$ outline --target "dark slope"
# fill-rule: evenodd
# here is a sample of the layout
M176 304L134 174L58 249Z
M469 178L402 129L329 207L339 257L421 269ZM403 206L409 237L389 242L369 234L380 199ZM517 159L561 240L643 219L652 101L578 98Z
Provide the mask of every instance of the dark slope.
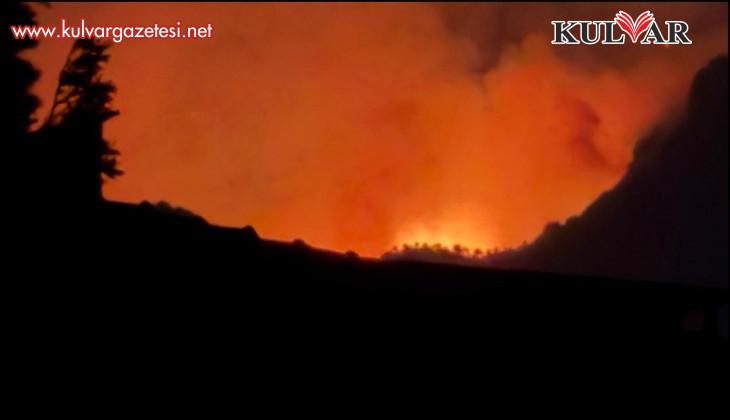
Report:
M150 370L157 361L175 360L174 371L192 360L209 362L224 370L252 364L306 364L326 358L346 357L358 362L378 353L382 359L393 359L394 351L407 361L422 353L456 364L462 359L500 364L483 356L501 348L517 349L528 354L520 364L559 348L585 348L590 342L593 350L615 347L638 349L638 343L703 343L702 372L727 368L727 289L521 271L509 271L458 266L361 259L354 255L314 250L302 244L262 240L252 228L226 228L210 225L200 218L170 208L107 202L88 208L72 202L38 200L31 206L25 205L15 218L5 220L11 246L4 250L10 291L6 308L18 333L15 343L35 343L26 350L40 361L49 344L57 350L61 342L71 350L83 346L122 358L131 353ZM663 188L662 182L644 181L661 189L655 193L635 186L630 198L607 201L629 203L646 195L658 202L673 194L679 197L674 211L683 217L711 194L696 180L706 180L714 191L717 171L727 167L726 141L727 119L718 120L719 111L696 99L684 132L694 135L669 138L637 156L636 171L654 174L646 179L674 176L675 188ZM709 141L689 152L682 142L717 138L717 130L724 130L724 146ZM615 232L634 232L608 213L600 212ZM720 220L711 208L695 215L696 223ZM665 259L668 251L661 248L636 255L658 261L653 252ZM579 244L571 247L575 262L587 257ZM727 97L727 90L698 88L700 92ZM588 232L610 236L607 228L587 226ZM617 256L606 263L593 259L601 268L622 262ZM695 85L716 85L701 75ZM637 216L632 226L646 222L648 216ZM675 226L671 217L656 226ZM680 168L664 163L653 169L653 162L675 162ZM693 234L672 228L672 235ZM727 196L717 198L727 208ZM704 257L706 262L727 257ZM726 65L721 59L710 68ZM582 356L571 349L570 358ZM667 155L656 160L651 153ZM660 228L649 231L661 235Z
M391 343L425 340L484 349L496 342L574 342L592 338L617 342L663 339L686 339L727 344L727 288L700 287L701 283L727 286L727 59L717 59L696 77L686 117L667 136L654 135L637 147L636 160L622 183L596 201L582 216L544 234L514 265L533 271L509 271L459 266L360 259L354 255L314 250L301 243L290 244L260 239L252 228L237 229L211 226L201 218L166 207L105 202L93 208L62 202L37 203L8 224L12 246L6 253L23 292L14 300L42 323L56 320L100 331L120 329L152 339L158 334L199 334L218 339L240 330L250 339L276 341L338 340L345 336ZM689 280L694 286L618 279L631 279ZM545 274L539 271L566 271L580 275Z
M61 213L42 230L27 235L33 242L45 244L28 254L16 255L13 262L24 262L23 275L31 289L24 297L52 322L58 316L74 325L86 325L97 330L122 328L155 340L158 334L197 334L220 338L239 330L253 340L338 340L348 337L369 338L391 343L415 340L429 340L477 349L498 341L581 341L589 338L626 340L687 339L724 343L719 307L727 302L726 290L610 279L420 263L360 259L354 255L315 250L301 243L284 243L259 239L253 228L235 229L208 225L203 219L161 211L151 206L107 202L80 217Z
M728 74L727 57L721 57L714 60L695 76L687 103L685 116L656 131L637 144L634 160L624 178L611 190L600 197L579 216L568 220L564 225L551 224L531 246L516 253L501 255L494 259L498 266L581 274L710 285L727 288L728 264Z

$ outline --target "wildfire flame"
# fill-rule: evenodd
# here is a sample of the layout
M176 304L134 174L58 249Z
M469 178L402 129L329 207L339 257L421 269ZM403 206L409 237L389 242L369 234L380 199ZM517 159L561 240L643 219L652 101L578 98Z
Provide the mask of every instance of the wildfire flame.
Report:
M120 89L113 100L122 114L103 127L121 153L120 164L126 175L104 185L105 198L133 203L164 200L197 213L212 223L230 226L252 225L262 237L281 240L302 239L314 246L375 257L402 243L475 251L514 246L538 237L547 223L576 215L623 176L635 143L668 108L682 101L694 73L711 58L727 50L727 4L652 4L655 16L682 16L691 25L694 43L666 50L637 45L601 45L551 46L551 19L575 16L606 19L616 13L615 5L539 3L531 4L325 3L60 3L51 8L38 8L39 25L85 20L99 26L136 26L149 23L214 26L212 39L133 39L114 46L104 74ZM47 106L53 94L71 39L43 40L28 55L42 74L34 90Z

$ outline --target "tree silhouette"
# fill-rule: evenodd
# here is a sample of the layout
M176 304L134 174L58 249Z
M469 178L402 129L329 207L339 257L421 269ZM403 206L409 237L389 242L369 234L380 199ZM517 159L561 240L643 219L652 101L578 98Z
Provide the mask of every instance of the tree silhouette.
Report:
M74 43L64 67L61 72L58 85L49 117L41 133L41 143L51 161L44 162L44 168L52 173L53 178L51 195L63 191L64 197L80 204L100 201L102 197L101 188L105 177L111 179L123 173L118 169L117 152L103 136L103 123L120 113L111 107L112 95L116 90L114 84L102 78L102 70L109 57L106 52L110 44L96 39L79 39Z
M24 4L3 2L0 8L0 15L2 15L6 34L2 41L3 92L2 99L2 126L6 138L14 142L21 141L33 122L32 116L39 102L40 101L28 92L32 84L37 80L39 73L30 63L20 58L19 54L23 51L34 47L37 41L29 39L16 39L8 29L10 25L22 26L35 24L35 15L31 9Z
M111 238L95 236L98 204L102 202L102 185L105 178L111 179L121 174L117 164L118 153L103 136L103 124L120 112L112 108L111 103L115 87L111 82L102 79L102 71L109 58L107 51L110 44L96 40L79 40L74 43L60 77L50 114L40 129L31 132L35 112L39 102L29 91L40 74L31 64L20 57L20 53L34 47L37 41L26 39L15 39L8 26L35 26L35 15L29 6L18 3L1 3L0 8L1 16L6 28L1 59L4 73L0 81L3 85L2 108L3 151L1 165L5 172L3 177L10 223L7 236L17 245L17 249L57 249L65 238L73 236L79 240L87 233L86 239L91 243L101 239L108 242Z
M111 178L124 173L117 168L116 156L120 153L111 147L108 141L102 137L102 124L120 113L111 107L112 94L116 92L116 86L110 81L102 79L103 65L110 59L106 51L111 44L107 42L97 40L80 39L75 42L59 78L59 82L48 122L49 125L78 124L86 124L93 128L94 138L85 139L94 142L94 151L98 156L99 172Z
M8 207L12 218L17 218L24 213L23 205L28 189L26 172L29 165L27 158L28 132L33 122L33 115L39 102L37 98L29 93L31 85L37 80L39 73L31 64L20 57L20 53L35 46L37 41L28 39L16 39L8 29L10 25L35 25L34 12L25 4L4 2L0 6L0 15L5 25L5 35L2 39L2 54L0 58L3 70L3 76L0 80L3 90L0 118L3 135L2 167L5 173L4 182L6 197L10 203Z

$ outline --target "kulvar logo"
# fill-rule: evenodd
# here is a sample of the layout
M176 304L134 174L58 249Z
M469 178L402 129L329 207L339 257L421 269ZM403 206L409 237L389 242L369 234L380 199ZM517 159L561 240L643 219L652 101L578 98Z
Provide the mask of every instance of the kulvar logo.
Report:
M554 38L551 44L596 44L600 41L604 44L623 44L627 33L633 43L637 42L640 35L645 33L639 44L657 44L662 45L691 44L692 42L687 35L689 27L685 21L664 21L667 27L666 38L650 11L644 11L635 21L627 12L619 11L613 21L552 21L554 29ZM577 25L578 37L572 31ZM617 40L615 36L621 32L617 29L624 31Z

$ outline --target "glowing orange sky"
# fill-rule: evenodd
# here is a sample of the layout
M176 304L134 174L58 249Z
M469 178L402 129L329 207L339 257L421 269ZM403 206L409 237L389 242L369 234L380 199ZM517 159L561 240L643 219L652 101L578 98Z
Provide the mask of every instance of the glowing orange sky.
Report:
M516 245L534 239L547 223L575 215L621 177L630 159L634 142L685 95L692 74L715 55L727 52L727 4L587 4L446 5L440 4L137 4L63 4L36 8L40 24L57 25L62 17L73 23L84 17L89 25L213 25L213 38L193 40L127 40L114 46L106 74L119 88L114 104L122 113L106 125L106 135L122 153L120 160L124 175L104 186L106 198L131 202L164 200L194 211L213 223L234 226L252 225L263 237L287 240L300 238L315 246L376 256L403 242L459 243L475 249ZM610 20L620 8L633 15L650 9L658 20L686 20L694 43L688 46L551 46L551 20ZM72 42L48 39L26 55L44 73L34 90L44 103L39 115L46 116L57 76Z

